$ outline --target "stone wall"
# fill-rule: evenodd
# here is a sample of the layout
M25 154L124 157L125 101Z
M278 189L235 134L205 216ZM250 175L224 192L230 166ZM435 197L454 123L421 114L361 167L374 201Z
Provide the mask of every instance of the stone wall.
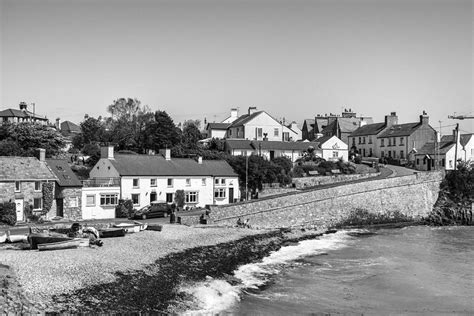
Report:
M414 218L426 216L431 209L438 197L439 187L444 174L440 172L433 172L429 173L418 173L413 175L376 180L353 184L342 185L334 188L318 189L292 193L280 196L217 207L212 206L210 216L214 224L235 225L239 217L243 220L249 219L249 223L254 227L268 228L285 227L308 227L323 228L331 225L347 217L353 209L360 208L375 213L384 213L397 211Z
M307 177L293 178L292 182L297 189L303 189L307 187L311 187L328 184L344 182L356 180L369 178L378 176L381 173L367 173L365 174L344 174L329 176L315 176Z

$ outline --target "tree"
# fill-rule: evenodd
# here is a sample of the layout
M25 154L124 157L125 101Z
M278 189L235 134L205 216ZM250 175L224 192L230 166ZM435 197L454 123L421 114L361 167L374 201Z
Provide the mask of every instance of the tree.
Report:
M182 143L184 147L190 149L194 149L198 148L198 141L202 139L202 136L199 130L194 123L189 123L183 128L182 137Z
M134 116L137 117L141 113L145 113L150 111L149 106L141 106L141 102L139 100L130 98L121 98L117 100L114 100L113 104L109 105L107 109L108 112L111 113L113 119L116 120L124 119L132 121Z
M201 127L201 121L198 119L194 120L186 120L183 124L183 130L187 127L191 125L194 125L199 131Z
M0 156L22 156L23 154L23 150L16 142L9 140L4 140L0 141Z
M167 148L172 148L180 142L180 135L177 128L168 114L164 111L156 111L154 117L154 121L147 122L143 134L143 144L146 149L152 149L156 151L160 149Z

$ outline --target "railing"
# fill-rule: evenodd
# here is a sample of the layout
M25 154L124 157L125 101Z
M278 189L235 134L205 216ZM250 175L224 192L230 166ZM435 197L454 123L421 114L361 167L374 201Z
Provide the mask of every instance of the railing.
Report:
M113 187L120 186L120 178L92 178L94 179L84 180L82 181L83 187Z

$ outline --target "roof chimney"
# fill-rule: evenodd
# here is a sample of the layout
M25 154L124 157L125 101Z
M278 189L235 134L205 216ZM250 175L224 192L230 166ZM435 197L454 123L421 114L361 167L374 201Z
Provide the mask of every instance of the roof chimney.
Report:
M251 115L257 111L257 107L249 107L248 110L248 115Z
M101 158L110 159L114 159L114 146L109 144L110 145L102 146L101 149Z
M45 161L46 151L45 149L41 148L38 149L39 153L39 160L43 162Z
M26 111L27 109L27 103L25 102L20 102L19 106L20 110Z
M55 126L58 131L62 130L61 129L61 127L60 122L61 124L59 116L57 119L56 117L56 121Z
M235 120L238 116L238 109L236 108L231 108L231 114L230 116L231 118L235 118Z
M197 159L198 164L202 164L202 159L203 161L202 156L198 156L198 161Z
M159 152L165 159L166 160L171 160L171 150L167 148L165 149L160 149Z
M390 127L398 124L398 115L397 117L396 112L391 112L390 115L386 115L385 118L385 123L386 127Z
M420 123L423 125L428 125L429 123L429 117L426 112L427 111L423 111L422 115L420 115Z

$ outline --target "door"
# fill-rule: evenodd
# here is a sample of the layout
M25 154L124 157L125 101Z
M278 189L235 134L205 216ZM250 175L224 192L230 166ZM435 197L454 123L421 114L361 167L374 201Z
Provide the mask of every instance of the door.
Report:
M430 171L431 171L431 159L427 159L427 170Z
M155 201L157 200L157 193L155 192L151 192L150 195L150 204Z
M15 201L16 209L16 213L17 221L24 221L24 200L22 199L16 199Z
M273 160L275 157L275 152L274 151L270 151L270 160Z
M56 198L57 208L56 215L62 217L64 217L64 202L63 198L58 198L57 200Z
M233 203L234 201L234 188L229 188L229 203Z

